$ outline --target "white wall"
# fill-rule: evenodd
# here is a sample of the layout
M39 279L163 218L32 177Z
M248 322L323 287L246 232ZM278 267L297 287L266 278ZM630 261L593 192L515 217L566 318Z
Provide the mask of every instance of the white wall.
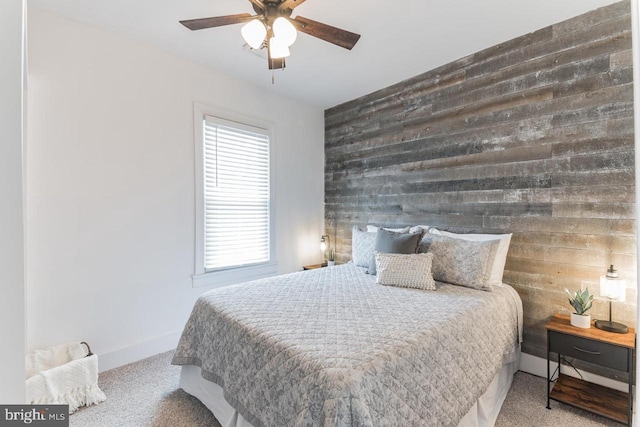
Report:
M172 347L197 297L209 288L192 288L191 277L194 271L194 179L193 102L197 102L273 123L275 131L276 242L280 273L300 270L303 264L320 261L318 242L323 230L323 111L279 97L154 48L30 7L29 12L29 64L27 172L28 347L32 349L75 340L87 340L101 357L101 370Z
M0 56L2 63L0 68L0 287L1 291L0 306L0 404L25 403L24 361L25 339L25 293L24 270L23 203L22 121L23 11L23 0L3 0L0 4Z

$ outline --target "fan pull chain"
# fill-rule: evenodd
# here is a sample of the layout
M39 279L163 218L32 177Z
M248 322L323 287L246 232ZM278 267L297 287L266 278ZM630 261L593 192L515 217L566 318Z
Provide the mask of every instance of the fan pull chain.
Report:
M272 85L276 84L275 83L275 74L273 68L272 70Z

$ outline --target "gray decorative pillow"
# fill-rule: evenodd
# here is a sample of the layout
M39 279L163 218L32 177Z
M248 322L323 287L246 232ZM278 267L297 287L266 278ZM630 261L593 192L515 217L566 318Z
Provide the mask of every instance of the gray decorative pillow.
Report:
M380 228L377 230L374 251L378 252L400 254L412 254L416 253L423 234L423 230L420 230L415 233L400 233ZM367 272L369 274L376 275L376 259L374 253L372 255Z
M431 272L432 266L433 254L429 253L415 254L392 254L376 252L375 255L378 272L376 283L384 285L415 288L426 290L436 290L436 286Z
M487 241L469 241L436 235L428 234L422 239L421 249L433 254L433 276L435 280L482 290L492 291L491 280L491 271L499 243L499 240Z
M491 285L500 285L502 282L503 275L512 234L475 234L469 233L459 234L433 228L429 229L429 233L449 237L471 241L477 241L498 240L500 241L493 264L491 275Z
M357 226L354 226L352 230L352 261L357 266L368 268L373 255L376 237L376 233L371 233L364 231Z

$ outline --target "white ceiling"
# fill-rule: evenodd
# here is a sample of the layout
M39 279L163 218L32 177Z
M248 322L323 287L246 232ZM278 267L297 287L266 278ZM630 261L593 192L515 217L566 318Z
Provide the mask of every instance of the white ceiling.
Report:
M47 9L76 20L103 28L183 56L255 85L318 107L327 108L388 86L474 52L608 4L616 0L386 0L308 0L294 11L293 16L299 15L360 34L361 38L352 52L301 33L291 50L286 69L274 71L275 84L271 83L272 75L265 60L244 47L239 24L192 32L179 24L178 20L242 13L254 13L249 0L28 0L30 5Z

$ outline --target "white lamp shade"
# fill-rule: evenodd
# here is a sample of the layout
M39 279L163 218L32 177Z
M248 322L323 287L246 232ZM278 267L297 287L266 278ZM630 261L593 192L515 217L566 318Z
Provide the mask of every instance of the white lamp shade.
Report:
M287 18L283 17L278 17L273 24L273 30L275 37L282 40L288 47L292 45L295 41L297 37L297 32L295 28Z
M288 57L290 53L288 45L281 39L277 37L272 37L269 42L270 56L274 59L278 59Z
M265 38L267 34L267 31L264 25L260 20L255 19L242 26L241 33L246 43L254 49L260 49Z
M625 301L626 297L626 282L624 279L608 277L606 275L600 277L600 296L608 298L614 301Z
M323 239L322 241L321 239L320 248L323 253L326 249L327 247L325 240Z

